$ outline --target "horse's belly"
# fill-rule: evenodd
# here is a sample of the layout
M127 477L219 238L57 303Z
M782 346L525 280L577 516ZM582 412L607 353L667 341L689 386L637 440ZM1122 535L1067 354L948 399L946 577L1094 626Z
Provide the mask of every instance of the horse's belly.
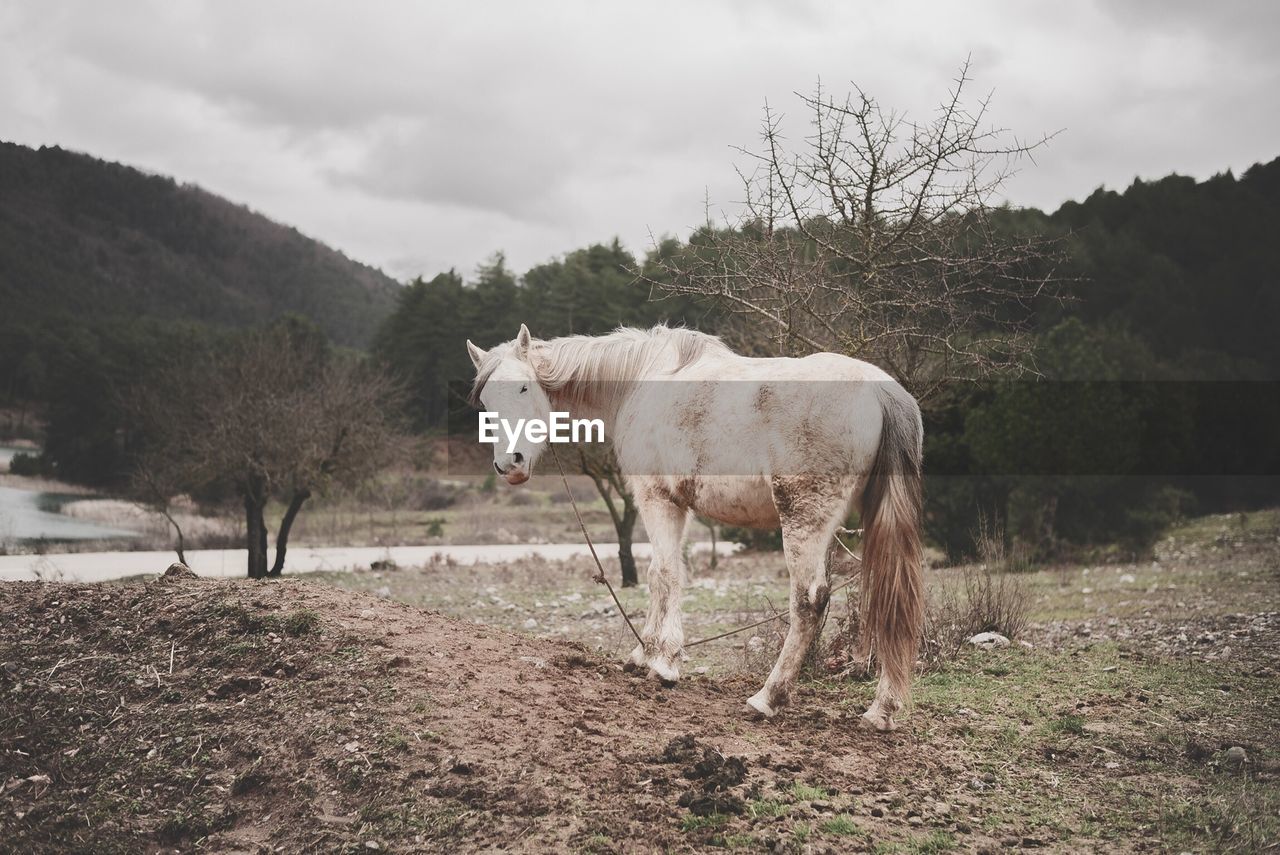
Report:
M702 515L728 525L762 528L772 528L779 525L779 519L768 482L764 478L724 476L698 478L692 505L693 510Z

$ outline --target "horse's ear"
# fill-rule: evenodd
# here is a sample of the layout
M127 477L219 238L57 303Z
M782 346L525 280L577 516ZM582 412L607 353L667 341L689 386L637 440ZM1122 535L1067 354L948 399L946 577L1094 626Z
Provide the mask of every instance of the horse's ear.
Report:
M469 356L475 367L479 368L483 359L486 355L485 351L474 344L468 339L466 343Z
M527 353L531 344L531 335L526 325L522 323L516 339L516 349L519 356L523 358Z

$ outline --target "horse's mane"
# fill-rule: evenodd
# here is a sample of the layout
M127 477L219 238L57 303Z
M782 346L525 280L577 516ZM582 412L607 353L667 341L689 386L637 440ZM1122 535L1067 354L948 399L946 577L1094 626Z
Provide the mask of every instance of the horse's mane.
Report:
M678 372L710 351L729 352L718 337L681 327L673 328L660 324L646 330L623 326L608 335L596 336L575 335L542 341L535 340L530 348L529 359L539 383L546 391L572 405L591 399L597 405L605 403L600 397L615 397L632 383L665 368L666 373ZM491 348L481 362L471 393L473 405L478 402L480 392L502 359L510 355L513 342Z

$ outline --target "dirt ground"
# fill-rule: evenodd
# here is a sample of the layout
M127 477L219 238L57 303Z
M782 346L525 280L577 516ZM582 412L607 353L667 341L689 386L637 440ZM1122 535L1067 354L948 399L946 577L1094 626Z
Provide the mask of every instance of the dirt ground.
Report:
M814 674L782 717L764 724L747 719L742 702L758 686L760 662L747 640L718 653L699 647L675 689L623 673L616 662L622 623L578 599L582 578L554 565L523 586L509 568L413 570L344 577L351 591L314 579L256 583L173 579L100 585L13 583L0 588L0 847L16 851L405 851L697 852L718 849L803 852L1088 851L1268 851L1280 843L1280 541L1274 514L1242 524L1217 518L1168 539L1152 564L1046 570L1025 577L1034 623L1006 650L972 651L919 677L912 710L894 735L871 734L855 727L873 685ZM773 559L748 556L726 562L689 591L690 624L700 632L769 606L781 584ZM626 608L643 603L643 591L627 591Z

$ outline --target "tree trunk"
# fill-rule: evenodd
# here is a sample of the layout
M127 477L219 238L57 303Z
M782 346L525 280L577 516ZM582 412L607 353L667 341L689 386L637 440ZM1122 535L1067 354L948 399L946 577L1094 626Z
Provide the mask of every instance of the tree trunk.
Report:
M188 563L185 557L185 544L183 531L179 524L166 507L161 509L162 514L168 521L175 531L177 540L176 547L176 551L179 561L184 564Z
M254 579L265 578L267 574L267 533L264 517L265 498L260 490L250 486L245 495L246 527L248 554L248 577Z
M717 525L713 522L707 519L706 524L710 531L711 539L711 550L710 563L709 567L713 570L717 568L718 563L717 544Z
M634 587L638 585L638 577L635 559L632 552L633 533L639 510L611 451L605 459L589 458L583 450L579 447L579 457L583 473L591 478L606 505L617 534L623 587ZM621 499L622 507L619 511L617 499Z
M632 550L633 533L638 511L629 492L622 492L624 509L620 520L616 521L615 528L618 534L619 542L619 556L622 579L622 587L636 587L638 583L638 576L636 563Z
M277 544L274 562L269 575L274 576L281 576L284 566L288 539L293 522L305 501L310 497L311 493L309 489L299 489L294 492L289 505L283 517L277 536Z

